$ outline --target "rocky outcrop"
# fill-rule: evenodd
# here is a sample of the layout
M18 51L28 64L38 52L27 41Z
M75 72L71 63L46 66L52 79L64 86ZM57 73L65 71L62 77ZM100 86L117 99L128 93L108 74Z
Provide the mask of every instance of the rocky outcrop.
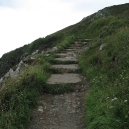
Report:
M103 18L110 14L110 11L106 8L103 9L98 11L98 12L91 15L83 18L81 21L81 22L87 20L93 21L98 18Z
M40 50L37 50L31 54L34 55L38 53L39 51Z
M21 69L21 68L25 66L25 65L22 60L21 60L18 65L17 65L15 70L14 71L11 67L10 69L0 80L0 84L5 80L10 77L10 78L14 79L18 77L20 75Z
M104 49L106 45L104 42L100 47L99 50L100 51Z

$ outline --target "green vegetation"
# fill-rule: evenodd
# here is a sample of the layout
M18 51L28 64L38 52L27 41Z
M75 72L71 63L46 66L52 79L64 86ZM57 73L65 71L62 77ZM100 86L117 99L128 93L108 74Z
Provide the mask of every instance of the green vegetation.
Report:
M129 62L129 16L128 18L129 10L129 4L125 4L116 6L108 7L90 16L86 19L76 24L43 38L38 39L31 43L4 55L0 60L0 77L2 77L10 68L15 66L26 54L30 54L34 51L38 49L40 52L56 45L60 49L57 51L61 51L66 48L75 41L77 37L84 38L90 38L93 40L92 44L89 44L89 49L85 52L79 57L79 64L82 71L84 75L88 77L90 85L90 88L87 94L86 99L86 108L85 112L86 116L86 121L87 129L128 129L129 125ZM31 112L32 108L36 105L38 96L44 93L50 93L55 94L74 90L70 87L58 87L54 88L50 85L46 85L46 80L50 75L51 72L49 68L51 63L53 63L54 54L52 53L50 57L46 57L42 55L37 55L35 65L30 67L26 72L15 81L8 80L9 85L6 89L1 92L0 97L0 111L0 129L24 129L28 123L31 119ZM99 49L102 44L106 45L104 49L100 51ZM98 15L102 13L104 15Z
M28 65L30 66L26 68L28 69L24 69L24 73L15 80L12 80L10 77L6 82L6 88L3 88L5 89L1 91L0 98L0 105L1 103L0 110L0 129L23 129L27 127L32 118L31 117L31 112L33 108L37 105L37 101L40 94L41 95L45 93L54 94L61 94L61 93L73 91L73 87L69 85L65 86L53 86L46 84L46 82L51 73L50 67L50 63L53 63L53 60L55 56L53 52L52 51L48 57L42 54L39 54L35 55L35 61L32 63L35 65ZM71 40L66 41L62 42L63 47L65 47L69 44Z
M92 32L94 36L93 40L94 40L92 44L90 45L89 49L80 56L80 66L83 72L83 74L87 76L89 80L90 84L90 89L86 97L86 109L85 109L87 128L90 129L128 129L129 125L129 85L128 87L129 81L129 34L129 30L128 17L124 17L124 15L120 20L120 18L113 16L109 16L105 18L103 18L97 19L97 20L90 24L87 31ZM100 51L99 49L102 43L106 45L104 49ZM93 31L94 28L94 33Z
M54 86L56 85L52 86L54 85L47 85L46 89L46 93L55 94L60 94L68 92L70 92L74 91L74 89L72 85L63 85L65 86L59 85Z
M0 98L1 102L0 113L0 129L24 129L25 125L26 127L28 123L31 119L31 110L36 106L37 102L37 97L45 92L46 83L46 79L50 76L50 73L48 73L49 67L50 66L48 62L46 62L46 60L39 58L37 58L36 65L32 66L31 66L26 70L22 76L20 76L15 80L11 80L7 88L2 91L1 90ZM40 64L40 62L45 62L42 64Z

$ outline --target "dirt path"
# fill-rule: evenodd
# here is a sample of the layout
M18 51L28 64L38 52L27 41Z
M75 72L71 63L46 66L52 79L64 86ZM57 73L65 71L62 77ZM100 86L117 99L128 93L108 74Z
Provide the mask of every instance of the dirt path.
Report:
M84 118L84 99L87 87L87 86L81 88L82 91L76 91L71 93L67 93L60 95L44 95L39 98L40 102L40 105L44 105L37 107L33 112L33 119L29 128L30 129L84 129L85 125Z
M77 84L79 83L76 84L76 82L73 82L73 84L75 83L76 87L74 92L66 93L60 95L56 95L46 94L40 97L39 100L39 104L35 110L33 111L32 116L33 118L29 128L27 129L85 129L85 120L84 115L85 99L86 93L88 89L88 84L86 78L79 75L80 76L79 79L81 79L81 83ZM68 73L69 69L71 70L71 67L66 69L63 64L63 66L58 66L58 70L65 68L64 73L65 73L66 70ZM56 75L53 80L53 75L51 78L50 76L51 82L52 85L52 79L53 81L53 87L55 83L56 84L55 80L57 81L58 79L59 78L55 79ZM64 82L61 82L62 83L66 84L70 81L65 80ZM66 54L66 57L63 57L65 61L68 59ZM80 48L81 47L77 47L76 50L79 50ZM58 83L64 79L60 80ZM76 51L74 50L74 52L78 52ZM72 48L73 46L75 50L75 48L73 45ZM67 54L67 49L66 52ZM73 71L72 72L74 75ZM76 59L75 57L74 59ZM75 69L74 67L73 69Z

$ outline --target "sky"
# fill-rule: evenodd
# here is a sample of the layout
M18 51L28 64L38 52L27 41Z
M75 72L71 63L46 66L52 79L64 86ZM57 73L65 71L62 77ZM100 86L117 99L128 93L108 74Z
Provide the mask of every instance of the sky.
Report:
M109 6L127 3L129 3L128 0L0 0L0 57L4 54L10 51L30 43L36 39L42 37L44 37L66 27L74 24L80 21L85 17L94 13L104 8Z

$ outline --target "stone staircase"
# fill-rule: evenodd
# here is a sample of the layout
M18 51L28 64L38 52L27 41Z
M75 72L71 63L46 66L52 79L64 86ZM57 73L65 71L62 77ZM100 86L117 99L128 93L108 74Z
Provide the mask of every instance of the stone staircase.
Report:
M83 50L84 48L86 43L90 41L89 39L80 39L76 41L74 42L76 43L72 44L69 48L63 50L61 53L57 53L58 58L55 58L54 62L56 63L51 66L51 69L53 69L59 72L56 73L58 74L52 74L50 78L47 80L47 84L55 86L53 85L60 85L75 84L73 85L80 83L82 81L81 76L80 74L76 73L77 72L79 68L78 67L78 56L79 52ZM83 49L82 48L83 46Z
M79 42L78 40L67 49L66 49L62 52L56 54L57 56L54 61L55 63L50 67L53 72L50 77L47 81L47 84L52 86L53 87L59 86L64 86L66 87L70 85L75 89L73 90L75 91L61 94L54 94L56 95L50 94L45 94L39 97L39 104L32 114L33 119L28 129L84 129L85 127L85 118L84 114L85 106L85 96L89 86L85 76L84 77L79 74L78 61L78 54L83 51L86 46L83 44L87 41L83 40L83 43L79 38Z

